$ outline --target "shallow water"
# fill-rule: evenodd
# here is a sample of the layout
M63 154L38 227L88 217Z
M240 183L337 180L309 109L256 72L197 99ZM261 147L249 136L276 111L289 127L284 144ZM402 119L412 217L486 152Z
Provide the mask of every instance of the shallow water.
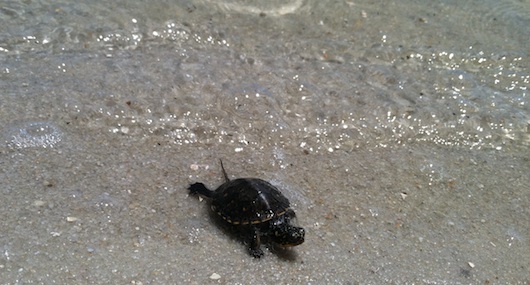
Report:
M427 4L423 1L364 1L328 3L315 1L212 1L142 2L125 1L72 3L63 1L45 2L10 1L0 6L1 103L0 107L3 196L0 270L3 284L36 283L143 283L310 284L462 284L477 283L524 284L528 279L530 156L529 66L530 5L517 1L443 1ZM223 181L217 160L222 157L231 177L252 176L270 180L289 197L307 234L307 241L285 256L267 251L263 260L250 260L243 246L214 225L205 205L187 195L186 186L197 180L214 187Z

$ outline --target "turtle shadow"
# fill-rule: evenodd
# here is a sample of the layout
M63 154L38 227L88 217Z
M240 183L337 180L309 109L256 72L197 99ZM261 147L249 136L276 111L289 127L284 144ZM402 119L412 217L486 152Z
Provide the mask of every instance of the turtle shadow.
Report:
M233 241L238 243L244 246L244 253L250 258L254 258L248 253L248 249L250 241L247 233L244 228L230 224L217 214L210 209L210 204L208 204L207 210L209 218L213 223L221 232L227 236ZM290 248L285 248L280 246L273 243L266 236L262 236L262 244L261 246L266 248L280 259L284 261L294 262L297 258L297 254L296 251Z
M268 243L267 246L271 252L277 256L277 257L283 261L295 262L297 259L298 255L296 251L291 248L286 248L276 245L272 243Z

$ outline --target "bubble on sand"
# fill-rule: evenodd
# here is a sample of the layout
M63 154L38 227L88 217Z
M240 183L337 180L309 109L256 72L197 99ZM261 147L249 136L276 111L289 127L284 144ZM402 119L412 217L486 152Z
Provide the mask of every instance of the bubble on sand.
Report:
M37 147L46 148L53 147L62 140L62 132L53 124L49 122L29 122L17 128L10 130L8 134L8 138L7 142L8 146L18 149Z

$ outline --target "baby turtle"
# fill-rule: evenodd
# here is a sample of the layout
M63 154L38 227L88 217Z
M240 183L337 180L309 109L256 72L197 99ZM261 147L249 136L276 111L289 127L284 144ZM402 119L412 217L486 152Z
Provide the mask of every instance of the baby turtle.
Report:
M249 253L256 258L260 258L264 254L261 248L261 242L262 238L284 247L295 246L304 242L305 231L302 227L298 227L291 224L296 214L290 207L289 201L276 187L261 179L255 178L241 178L230 180L224 168L222 161L220 161L224 177L226 182L218 187L215 191L209 190L203 183L195 183L189 186L190 194L203 196L211 200L211 208L224 220L235 227L249 244Z

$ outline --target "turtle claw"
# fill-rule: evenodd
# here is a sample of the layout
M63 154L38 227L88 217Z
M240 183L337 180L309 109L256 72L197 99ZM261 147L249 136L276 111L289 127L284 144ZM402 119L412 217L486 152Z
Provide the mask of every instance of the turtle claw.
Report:
M249 248L249 251L250 255L251 255L255 258L261 258L264 254L263 250L262 250L259 248Z
M257 229L255 227L253 230L253 234L251 238L249 249L249 253L255 258L261 258L264 254L263 250L261 248L261 242L260 235Z

